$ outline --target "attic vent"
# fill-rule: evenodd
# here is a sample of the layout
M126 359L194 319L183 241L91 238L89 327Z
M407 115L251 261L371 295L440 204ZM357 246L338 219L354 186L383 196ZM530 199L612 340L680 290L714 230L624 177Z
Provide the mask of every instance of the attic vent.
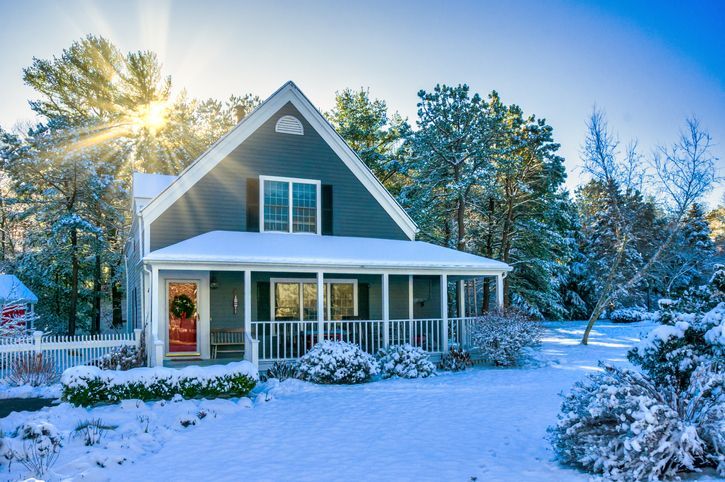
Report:
M294 117L289 115L285 115L278 120L276 124L275 131L279 133L291 134L296 135L304 135L304 131L302 123L298 119Z

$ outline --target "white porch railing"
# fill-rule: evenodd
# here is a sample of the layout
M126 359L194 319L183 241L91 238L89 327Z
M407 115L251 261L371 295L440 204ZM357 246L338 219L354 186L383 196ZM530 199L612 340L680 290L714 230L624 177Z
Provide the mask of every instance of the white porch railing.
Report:
M320 339L317 321L252 321L251 326L251 337L259 342L259 361L274 361L291 360L299 358L309 351ZM431 353L440 353L444 351L443 319L401 319L387 321L389 345L409 343ZM322 339L345 341L355 344L368 353L375 354L386 345L384 334L386 322L378 320L323 321ZM475 318L448 318L448 343L466 347L470 345L470 325Z
M140 342L140 330L135 330L134 333L127 333L73 336L44 336L40 331L28 336L0 338L0 379L7 377L15 364L24 361L28 361L33 357L40 355L47 360L52 360L56 371L59 374L69 367L89 364L117 348L124 346L138 346Z

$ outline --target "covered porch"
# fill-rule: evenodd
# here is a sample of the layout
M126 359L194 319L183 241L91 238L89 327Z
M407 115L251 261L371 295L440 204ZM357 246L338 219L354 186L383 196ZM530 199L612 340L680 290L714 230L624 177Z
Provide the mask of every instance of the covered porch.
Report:
M406 343L421 347L435 356L448 351L450 344L468 346L468 326L475 315L473 308L474 281L487 277L495 279L495 301L500 305L503 300L503 279L510 268L503 263L420 242L354 238L281 235L277 234L212 232L152 253L144 259L151 287L150 360L152 365L245 358L263 369L275 361L298 359L318 342L328 339L352 342L371 354L388 345ZM202 249L212 241L217 250ZM261 252L269 259L260 260L254 255Z

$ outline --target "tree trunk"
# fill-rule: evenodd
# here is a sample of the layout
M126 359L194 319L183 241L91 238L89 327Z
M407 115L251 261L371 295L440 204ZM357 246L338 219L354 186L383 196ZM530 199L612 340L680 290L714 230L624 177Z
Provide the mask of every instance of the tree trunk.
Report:
M589 335L594 324L598 319L607 303L613 300L620 291L625 291L634 286L642 280L654 266L659 257L668 249L679 229L679 219L666 239L651 258L647 262L643 268L638 272L626 283L616 290L612 291L611 288L613 284L612 282L623 256L627 240L623 241L622 246L608 277L608 281L605 285L607 289L603 290L588 323L582 342L583 344L587 345Z
M112 323L114 327L118 327L123 324L122 301L122 297L123 293L120 287L120 282L113 282L111 286L112 308Z
M91 331L92 334L99 334L101 330L101 256L97 249L95 256L95 265L93 283L93 313Z
M74 226L71 230L71 263L72 267L71 276L71 288L69 308L68 329L69 336L74 336L76 331L77 311L78 299L79 295L78 291L79 285L79 263L77 249L78 240L77 237L77 230Z

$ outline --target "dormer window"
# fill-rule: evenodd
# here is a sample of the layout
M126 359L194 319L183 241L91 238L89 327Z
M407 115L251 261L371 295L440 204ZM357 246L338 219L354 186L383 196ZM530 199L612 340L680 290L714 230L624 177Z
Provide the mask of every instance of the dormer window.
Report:
M302 179L265 176L260 176L260 205L261 231L268 232L305 233L320 234L320 198L321 194L320 181Z

